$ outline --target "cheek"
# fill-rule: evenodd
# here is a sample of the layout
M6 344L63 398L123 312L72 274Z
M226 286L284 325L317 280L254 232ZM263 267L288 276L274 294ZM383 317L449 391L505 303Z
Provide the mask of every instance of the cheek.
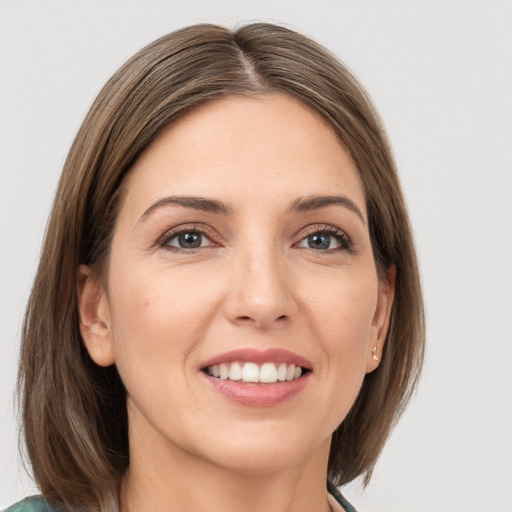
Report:
M376 307L378 286L376 277L369 272L355 276L343 276L339 279L326 279L321 286L316 286L317 290L313 296L310 292L308 301L318 316L318 323L325 326L339 336L354 339L361 338L362 334L367 332L372 322Z
M370 339L370 333L377 303L378 283L376 277L371 273L349 279L331 280L325 283L321 290L311 302L310 313L317 331L316 336L322 344L333 378L342 378L346 381L350 380L361 381L366 371L367 352Z
M141 384L150 375L163 380L158 384L166 385L165 379L174 368L183 367L183 362L202 338L210 317L214 312L214 308L207 306L212 301L201 282L188 275L188 280L170 279L164 272L142 270L137 272L124 273L129 276L123 280L114 275L111 281L113 285L110 290L111 300L112 336L117 365L123 380ZM131 383L125 382L128 388ZM148 385L146 380L144 387Z

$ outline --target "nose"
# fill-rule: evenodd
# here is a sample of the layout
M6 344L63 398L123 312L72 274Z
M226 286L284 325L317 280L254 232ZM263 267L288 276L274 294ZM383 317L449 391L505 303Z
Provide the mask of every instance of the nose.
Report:
M267 248L257 250L249 250L234 257L235 261L229 279L229 290L226 302L226 313L229 320L235 324L251 326L263 329L271 329L288 323L296 316L298 308L293 291L293 280L285 256L274 250Z

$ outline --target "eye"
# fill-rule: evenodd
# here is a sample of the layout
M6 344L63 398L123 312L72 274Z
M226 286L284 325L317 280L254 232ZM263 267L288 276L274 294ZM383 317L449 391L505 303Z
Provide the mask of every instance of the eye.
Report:
M160 242L160 245L166 248L177 249L191 250L215 245L205 233L197 229L188 229L166 234Z
M297 245L297 247L303 247L319 251L338 250L349 250L351 247L351 242L349 237L342 231L337 228L331 227L323 227L311 233L301 240Z

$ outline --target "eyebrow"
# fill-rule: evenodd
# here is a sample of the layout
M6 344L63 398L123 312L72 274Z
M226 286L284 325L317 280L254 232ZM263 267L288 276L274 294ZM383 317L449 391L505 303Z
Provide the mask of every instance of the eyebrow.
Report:
M154 211L163 206L170 205L177 205L193 209L217 214L228 215L232 215L235 209L219 201L196 196L170 196L157 201L148 208L143 214L139 220L139 222L146 220Z
M152 204L143 214L140 218L139 223L145 220L156 210L167 205L177 205L192 209L229 216L234 214L235 208L219 201L198 196L170 196L161 199ZM345 196L333 196L329 195L317 196L312 196L300 197L293 201L288 210L289 213L298 212L306 212L321 209L331 205L340 205L355 213L366 226L366 221L361 211L354 202Z
M310 196L297 198L291 205L288 212L306 212L324 208L331 205L339 205L344 207L355 213L366 226L366 221L361 211L354 202L345 196L338 196L324 195L322 196Z

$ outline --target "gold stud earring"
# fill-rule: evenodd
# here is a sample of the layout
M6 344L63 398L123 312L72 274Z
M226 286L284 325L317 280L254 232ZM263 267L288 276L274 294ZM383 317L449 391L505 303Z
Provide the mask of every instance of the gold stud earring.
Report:
M372 350L371 349L372 359L375 360L380 363L381 361L377 356L377 346L374 346Z

